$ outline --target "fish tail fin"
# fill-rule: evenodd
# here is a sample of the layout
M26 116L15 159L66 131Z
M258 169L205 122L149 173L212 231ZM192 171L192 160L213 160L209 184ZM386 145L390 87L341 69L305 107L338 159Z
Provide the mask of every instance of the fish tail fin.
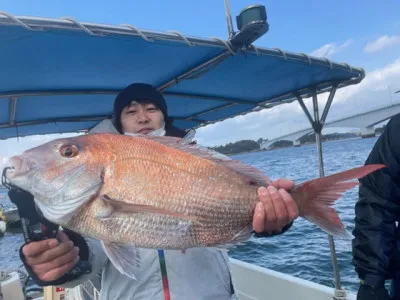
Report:
M331 235L342 238L351 238L351 234L346 230L335 209L332 207L335 201L339 199L346 191L358 185L359 181L348 181L348 180L361 178L386 166L379 164L376 164L355 168L328 176L315 179L305 182L295 187L291 192L292 196L299 206L299 215L313 223Z

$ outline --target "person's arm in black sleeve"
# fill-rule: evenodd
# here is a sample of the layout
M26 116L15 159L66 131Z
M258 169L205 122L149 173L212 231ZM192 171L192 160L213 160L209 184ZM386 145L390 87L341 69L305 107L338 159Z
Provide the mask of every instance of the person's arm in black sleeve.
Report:
M359 299L383 299L386 292L384 288L385 280L391 277L391 270L393 264L391 260L396 253L397 246L396 231L396 221L400 208L399 204L400 198L400 114L389 122L367 159L366 164L383 164L387 167L369 174L360 180L359 199L355 206L355 224L353 246L353 263L362 283L359 292Z

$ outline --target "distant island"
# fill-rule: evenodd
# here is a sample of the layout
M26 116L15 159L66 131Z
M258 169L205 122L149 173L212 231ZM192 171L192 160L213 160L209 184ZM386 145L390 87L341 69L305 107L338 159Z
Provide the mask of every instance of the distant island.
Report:
M266 141L268 140L259 139L259 143L258 141L250 140L242 140L232 143L227 144L223 146L211 147L210 148L218 152L222 153L226 155L230 155L249 152L257 151L261 151L260 150L261 141Z
M260 151L277 149L279 148L294 147L293 141L283 140L277 141L270 145L268 149L262 149L262 144L268 141L268 139L259 138L257 141L253 140L242 140L224 145L209 148L221 153L227 155L232 155L251 152L256 152ZM322 141L330 141L361 137L359 133L333 133L331 134L322 135ZM311 144L316 142L315 139L315 134L310 134L304 136L299 139L301 145ZM380 135L384 127L375 128L375 134Z
M333 134L322 135L322 141L324 142L326 141L339 140L359 137L361 135L354 133L331 133ZM285 140L281 140L276 142L269 146L268 150L271 150L280 148L293 147L294 145L292 141ZM311 135L304 136L299 139L300 143L300 145L312 144L316 142L315 134L309 134Z

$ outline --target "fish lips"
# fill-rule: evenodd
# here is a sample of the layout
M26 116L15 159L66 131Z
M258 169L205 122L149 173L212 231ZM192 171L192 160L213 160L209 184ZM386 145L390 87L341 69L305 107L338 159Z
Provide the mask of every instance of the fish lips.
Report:
M13 180L23 176L25 177L30 175L30 173L31 173L37 169L38 165L33 159L27 156L14 156L9 159L10 167L10 168L6 173L6 178L12 181Z

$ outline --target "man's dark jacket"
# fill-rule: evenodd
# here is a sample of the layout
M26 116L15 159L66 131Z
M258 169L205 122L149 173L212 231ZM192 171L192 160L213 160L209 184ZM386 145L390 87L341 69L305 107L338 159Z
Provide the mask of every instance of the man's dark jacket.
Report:
M355 228L353 232L355 238L353 241L353 263L360 278L369 286L382 286L385 280L391 278L396 270L400 269L400 265L398 245L399 237L396 223L400 216L400 113L389 121L382 134L373 148L365 164L385 164L386 168L381 169L370 174L360 180L359 199L355 207Z

